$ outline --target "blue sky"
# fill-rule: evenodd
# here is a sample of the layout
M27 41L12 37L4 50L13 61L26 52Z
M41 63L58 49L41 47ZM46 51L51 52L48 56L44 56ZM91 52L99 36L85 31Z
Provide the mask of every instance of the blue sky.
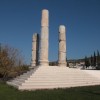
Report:
M32 39L32 35L36 32L40 34L41 26L41 13L42 9L48 9L49 11L49 22L50 20L49 27L49 43L50 41L49 48L49 61L56 61L58 58L58 31L59 25L65 25L66 27L67 49L67 58L70 59L84 58L86 55L89 56L95 51L98 49L100 52L100 0L0 0L0 43L5 44L7 44L20 50L24 56L27 63L31 63L31 57Z

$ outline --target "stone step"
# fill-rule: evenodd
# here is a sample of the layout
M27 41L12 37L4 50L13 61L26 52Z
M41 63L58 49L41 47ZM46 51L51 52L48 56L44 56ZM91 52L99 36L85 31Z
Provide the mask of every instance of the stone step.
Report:
M13 82L12 83L12 84L16 84L18 86L23 84L25 82L15 81Z
M83 79L79 78L75 78L67 79L58 79L60 78L56 79L58 78L54 79L50 78L48 79L36 78L38 79L34 78L36 79L26 79L28 80L22 79L18 79L17 81L17 79L12 82L21 82L19 83L28 82L34 82L32 83L37 82L68 82L66 83L71 82L79 82L82 81L80 82L87 81L100 81L100 80L98 80L90 78Z
M58 84L63 85L68 85L75 84L73 85L78 84L100 84L100 82L85 82L87 81L79 82L81 81L73 83L67 82L40 82L42 83L33 82L35 83L31 82L33 83L29 82L23 83L22 86L26 85L24 86L29 85L36 86L37 85L41 85L39 86L44 85L44 86L47 85L60 85ZM17 82L16 81L16 83L17 83Z
M53 78L44 79L40 78L42 79L38 78L40 79L36 78L38 79L34 78L36 79L28 79L25 81L34 81L32 82L37 81L71 81L69 80L74 81L84 81L82 80L87 81L96 81L98 79L87 78L89 79L84 79L78 78L79 79L72 78L74 79L70 78L72 79L59 79L61 78L57 79L51 79ZM20 81L19 79L18 81ZM100 81L99 79L98 81ZM22 80L23 80L23 79L22 78Z
M66 68L56 67L53 69L53 67L41 67L37 68L37 69L33 71L34 70L27 72L25 75L25 73L19 77L18 77L13 80L7 83L19 89L27 89L31 90L34 89L32 90L39 89L47 89L51 88L51 89L55 88L72 87L81 86L96 85L100 84L100 79L97 78L92 75L91 75L86 72L82 70L76 69L70 69Z
M95 85L99 85L100 83L90 83L92 84L86 83L80 83L76 84L67 84L63 85L65 84L53 85L49 84L51 85L46 84L48 85L44 84L46 85L25 85L18 88L21 90L25 90L30 89L31 90L44 89L48 89L61 88L65 88L69 87L67 88L71 87L75 87L79 86L77 87L82 86L88 86L92 85L90 86Z
M60 81L65 82L78 82L83 81L81 82L86 81L100 81L98 80L97 80L90 78L83 79L79 78L81 79L77 78L65 79L61 79L57 78L59 79L55 79L53 80L52 78L46 79L38 78L36 79L27 79L29 80L21 79L15 80L12 82L17 82L15 81L19 82L18 81L22 83L25 82L62 82Z
M43 80L42 78L41 80L25 80L25 81L23 81L23 82L28 82L29 81L29 82L45 82L48 81L49 82L52 81L52 82L60 82L61 81L61 82L77 82L77 81L97 81L100 82L99 80L93 80L93 79L89 79L89 80L83 80L81 79L81 80L75 80L75 79L72 79L72 80L52 80L52 79L51 80L49 79L47 80L45 79ZM19 80L18 81L19 81ZM21 81L22 82L22 81Z
M48 77L39 77L31 78L33 77L29 78L25 79L27 78L21 78L13 80L13 82L16 81L25 82L30 81L34 81L32 82L37 81L60 81L58 80L63 81L71 81L69 80L76 81L83 81L81 80L88 81L94 81L96 80L92 78L94 77L83 77L85 78L79 77L49 77L49 80Z
M25 76L33 74L33 71L28 71L30 72L25 73L19 76L22 77L20 76Z
M66 83L71 82L78 82L82 81L80 82L89 81L94 81L98 82L96 81L100 82L100 80L92 79L93 78L81 79L82 78L78 79L75 78L71 79L73 78L69 79L54 79L50 78L48 79L44 79L40 78L42 79L38 78L36 79L35 77L35 79L30 79L26 80L22 79L12 81L14 82L22 82L20 83L27 82L32 82L33 83L38 82L36 83L40 82L38 83L45 82L68 82Z
M53 84L57 84L55 83L59 84L63 84L62 85L65 83L66 84L71 84L72 81L66 82L59 82L61 81L58 82L54 81L56 82L52 81L54 82L50 81L52 82L48 81L50 82L39 82L41 83L37 82L26 82L21 85L38 85L36 84L41 85L42 85L49 84L47 85ZM81 81L76 81L78 82L74 82L73 84L77 84L80 83L78 84L88 83L92 84L93 83L99 83L100 85L100 82L98 81L92 82L94 81L86 81L88 82L84 81L79 82ZM17 83L16 81L15 83Z
M16 80L21 79L27 79L31 77L29 76L25 76L27 77L19 77L14 80L18 79Z
M13 86L17 88L19 87L19 84L16 84L12 82L7 82L7 84Z
M92 77L72 77L74 76L70 77L64 77L66 76L62 77L61 76L59 77L55 77L53 76L48 78L48 76L44 77L46 76L42 76L38 77L31 77L27 79L30 80L34 79L32 80L37 79L43 79L41 80L46 79L59 79L57 80L61 79L65 80L63 79L67 80L66 79L68 80L69 79L96 79ZM20 79L24 79L26 78L22 78Z
M24 76L16 77L15 79L27 78L31 76L29 75Z
M13 83L16 82L24 83L26 80L14 80Z
M42 77L42 78L51 77L58 78L59 77L63 78L64 77L68 78L73 77L77 78L78 77L84 78L88 77L92 77L93 78L92 76L87 76L83 75L77 76L79 75L69 75L65 76L57 75L40 75L42 76L38 75L31 75L27 77L33 78ZM21 77L24 78L26 77Z
M23 75L18 76L12 80L9 81L12 81L16 79L22 78L23 77L27 77L31 75L32 73L33 75L33 70L29 71L26 73L21 74Z
M71 75L71 76L87 76L88 77L89 75L86 74L78 74L76 73L76 74L58 74L58 73L56 73L54 74L53 72L52 74L35 74L36 75L32 74L31 76L38 76L38 75L51 76L55 75L55 76L70 76ZM90 76L91 76L91 75Z

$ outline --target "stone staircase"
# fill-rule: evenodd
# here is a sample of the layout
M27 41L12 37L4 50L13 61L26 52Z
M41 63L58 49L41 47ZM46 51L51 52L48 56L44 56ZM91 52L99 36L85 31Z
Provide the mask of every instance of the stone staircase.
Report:
M17 88L20 90L32 90L43 89L47 89L62 88L83 86L96 85L100 85L100 78L98 78L90 74L89 72L89 75L86 71L78 69L74 69L65 67L51 66L41 66L35 70L32 70L18 77L13 80L7 82L7 84L8 84Z

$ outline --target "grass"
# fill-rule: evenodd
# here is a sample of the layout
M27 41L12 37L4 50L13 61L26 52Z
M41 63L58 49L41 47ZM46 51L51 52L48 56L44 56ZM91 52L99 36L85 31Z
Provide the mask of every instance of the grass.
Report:
M46 90L29 91L20 91L14 88L9 86L2 82L2 84L0 81L0 100L100 100L100 86L96 86L82 87L72 88L62 89Z

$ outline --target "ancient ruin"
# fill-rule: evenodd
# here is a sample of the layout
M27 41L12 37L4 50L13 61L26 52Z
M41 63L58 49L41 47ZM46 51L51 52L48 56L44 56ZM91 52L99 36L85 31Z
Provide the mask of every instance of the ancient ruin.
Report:
M41 29L40 46L40 58L37 57L39 57L38 53L39 49L39 39L37 34L35 34L33 35L32 52L32 61L31 66L34 68L29 71L19 76L12 80L8 81L7 80L7 85L8 84L15 87L20 90L30 90L47 89L62 88L83 86L94 85L100 85L100 78L98 78L99 74L92 72L79 69L71 68L66 67L66 29L64 25L60 25L59 30L59 39L58 44L59 42L58 62L58 66L49 66L48 54L49 46L49 17L48 10L43 10L42 12ZM39 66L36 65L40 64L39 65Z
M37 33L35 33L34 35L33 33L32 44L32 53L31 66L33 68L37 66L38 65L38 61L39 51L39 37Z
M49 46L49 14L48 10L43 10L42 12L41 27L41 31L40 46L40 58L38 59L39 61L39 65L42 66L48 66L49 64L48 56ZM58 40L59 44L58 53L59 51L58 56L58 66L61 66L66 67L66 30L64 25L60 25L59 30L59 42ZM33 61L32 59L32 65L31 65L32 67L35 62L36 55L35 51L36 52L34 49L34 53L32 50L33 53L32 54ZM33 47L36 47L36 41L32 41L35 43L33 43ZM37 51L39 51L38 48Z
M65 26L64 25L60 25L59 30L59 46L58 59L58 64L59 66L63 66L66 67L66 33Z
M40 45L40 57L39 61L41 66L48 66L49 65L48 58L49 42L49 16L48 12L49 14L48 10L43 10L42 13L41 27L41 32Z

